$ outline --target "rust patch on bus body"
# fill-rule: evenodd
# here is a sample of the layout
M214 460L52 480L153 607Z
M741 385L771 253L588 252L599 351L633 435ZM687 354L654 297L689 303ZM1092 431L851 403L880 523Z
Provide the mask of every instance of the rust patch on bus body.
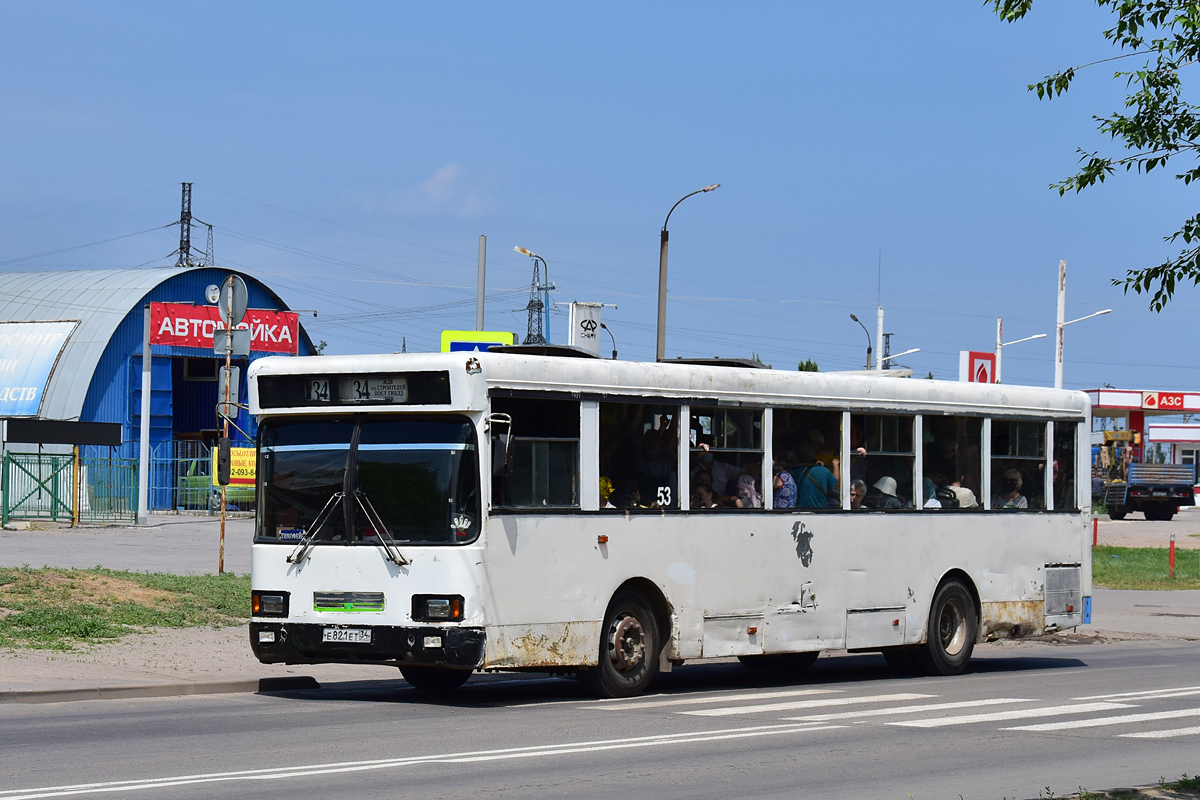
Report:
M982 603L982 619L979 638L983 641L1041 635L1045 630L1045 617L1044 600L1026 600Z
M488 627L484 668L525 668L596 665L598 656L599 621L578 622Z

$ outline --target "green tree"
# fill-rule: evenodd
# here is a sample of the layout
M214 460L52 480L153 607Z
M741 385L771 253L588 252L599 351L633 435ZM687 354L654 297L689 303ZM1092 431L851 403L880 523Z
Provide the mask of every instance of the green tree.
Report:
M819 367L815 360L810 359L806 359L799 363L797 367L798 371L819 372Z
M1131 57L1142 59L1134 69L1115 71L1114 79L1125 81L1127 94L1123 108L1106 116L1094 116L1098 129L1129 154L1104 156L1098 151L1078 150L1080 167L1077 173L1050 185L1062 195L1101 183L1119 170L1146 173L1165 167L1178 155L1200 160L1200 107L1184 101L1181 70L1195 66L1200 58L1200 2L1181 0L1094 0L1098 7L1111 9L1115 23L1102 34L1121 54L1065 69L1027 87L1047 101L1067 92L1080 70ZM1185 245L1179 254L1160 265L1128 270L1125 277L1113 280L1114 285L1151 296L1150 307L1159 312L1171 300L1178 285L1189 281L1200 286L1200 213L1184 221L1180 228L1164 240ZM1014 22L1028 15L1034 0L984 0L1004 22ZM1200 178L1200 163L1192 162L1174 176L1186 185Z

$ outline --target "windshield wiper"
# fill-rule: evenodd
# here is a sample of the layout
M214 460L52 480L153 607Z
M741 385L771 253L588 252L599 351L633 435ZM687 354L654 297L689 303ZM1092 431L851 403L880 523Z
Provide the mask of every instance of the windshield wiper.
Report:
M380 545L383 549L388 560L401 567L407 566L412 562L399 551L397 542L387 529L378 513L365 493L361 491L355 491L354 495L360 509L374 527Z
M298 563L306 559L314 544L316 535L322 528L345 496L344 492L337 492L332 495L314 520L311 526L298 543L296 547L286 560L289 563Z

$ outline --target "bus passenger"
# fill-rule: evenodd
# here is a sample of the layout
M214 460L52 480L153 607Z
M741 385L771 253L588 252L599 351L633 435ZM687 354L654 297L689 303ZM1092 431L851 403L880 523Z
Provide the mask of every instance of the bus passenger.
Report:
M614 504L617 508L624 509L639 509L646 508L641 502L641 494L636 480L631 478L627 478L620 481L617 490L614 494Z
M937 490L934 480L929 477L925 477L922 482L924 503L922 507L926 509L941 509L943 506L937 495Z
M1027 499L1021 494L1023 479L1021 473L1015 469L1008 469L1003 473L1001 485L1001 492L992 498L992 509L1005 508L1028 509Z
M837 479L829 469L815 461L814 449L811 443L806 442L800 445L799 460L801 466L791 470L797 489L796 507L812 509L817 508L840 507Z
M699 509L706 509L718 507L715 493L711 484L706 482L698 485L692 500L692 507Z
M701 442L700 447L703 451L699 457L699 466L692 471L693 483L697 482L698 472L708 472L711 477L711 483L715 491L719 494L724 494L736 485L736 481L742 470L734 465L715 459L708 444Z
M607 477L602 476L599 480L599 491L600 507L604 509L611 509L616 507L610 501L614 488L611 480Z
M850 505L852 510L858 510L863 508L863 503L867 493L867 487L864 481L860 480L853 480L850 486Z
M762 508L762 497L756 487L754 476L747 474L743 474L737 479L736 494L737 498L742 502L739 507L748 508Z
M776 465L774 479L774 493L773 508L795 508L797 492L795 481L790 473Z
M870 509L898 509L903 508L904 504L897 495L897 483L895 479L889 476L883 476L867 492L863 505Z

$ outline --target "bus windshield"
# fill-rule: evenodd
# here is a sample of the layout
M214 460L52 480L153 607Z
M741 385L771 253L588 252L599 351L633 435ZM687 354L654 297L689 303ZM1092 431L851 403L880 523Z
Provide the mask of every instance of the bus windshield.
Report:
M379 524L397 542L441 544L465 543L476 539L480 523L476 437L473 424L463 416L357 416L349 417L314 417L267 419L260 428L258 473L261 495L256 541L295 544L307 535L318 544L376 544L380 539Z

